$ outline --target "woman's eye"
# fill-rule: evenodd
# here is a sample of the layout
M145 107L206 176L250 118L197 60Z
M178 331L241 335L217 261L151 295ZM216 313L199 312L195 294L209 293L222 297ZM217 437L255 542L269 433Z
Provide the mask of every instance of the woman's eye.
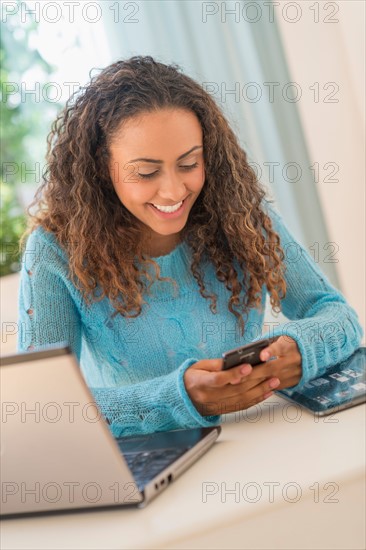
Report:
M147 178L146 179L154 177L154 175L158 173L158 171L148 174L140 174L139 172L138 176L141 178L145 178L143 179Z
M158 175L159 171L155 171L155 172L147 174L138 174L140 178L146 179L153 178L157 173ZM181 166L180 168L187 171L196 168L198 165L197 161L196 163L195 163L191 165Z
M191 165L182 166L180 167L186 170L189 170L197 167L198 165L197 161L196 163L195 163Z

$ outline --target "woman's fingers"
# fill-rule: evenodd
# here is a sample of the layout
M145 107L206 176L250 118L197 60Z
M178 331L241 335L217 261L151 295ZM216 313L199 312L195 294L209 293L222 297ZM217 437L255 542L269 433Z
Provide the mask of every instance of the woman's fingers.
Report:
M238 392L234 395L222 397L216 401L216 414L223 414L245 409L253 406L263 401L271 395L272 395L274 389L279 387L280 383L280 380L271 378L249 389L242 387L242 391ZM215 405L212 401L210 405ZM214 406L210 409L213 410Z
M196 407L203 416L228 413L248 408L262 401L272 394L273 390L278 388L281 381L277 378L270 378L249 388L245 381L238 385L226 385L220 388L201 388L196 394L198 398L194 403Z
M226 370L222 370L223 363L223 359L213 359L211 360L203 360L199 361L190 367L186 372L193 370L195 371L196 379L198 383L206 384L215 387L220 387L228 384L235 385L241 383L252 371L252 365L240 365L231 369Z
M261 361L268 361L272 357L282 357L292 353L297 349L297 345L295 341L291 338L287 336L280 336L277 340L261 351L260 355Z

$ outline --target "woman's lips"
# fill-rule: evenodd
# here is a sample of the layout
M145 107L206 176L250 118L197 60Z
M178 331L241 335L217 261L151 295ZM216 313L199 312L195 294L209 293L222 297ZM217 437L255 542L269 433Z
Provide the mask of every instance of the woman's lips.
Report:
M183 201L183 202L179 209L173 212L169 213L158 210L152 203L148 203L148 204L152 209L155 213L158 216L163 219L173 219L178 217L184 212L186 205L187 200L185 200L189 197L186 197Z

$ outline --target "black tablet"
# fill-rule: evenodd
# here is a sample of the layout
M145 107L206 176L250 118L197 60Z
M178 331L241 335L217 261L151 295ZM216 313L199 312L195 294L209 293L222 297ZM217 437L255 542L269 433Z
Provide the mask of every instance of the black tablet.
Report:
M329 414L358 405L366 401L366 347L359 347L355 353L346 360L328 369L325 374L312 380L306 384L301 392L295 392L290 396L283 390L276 392L287 399L299 404L313 412L321 416Z

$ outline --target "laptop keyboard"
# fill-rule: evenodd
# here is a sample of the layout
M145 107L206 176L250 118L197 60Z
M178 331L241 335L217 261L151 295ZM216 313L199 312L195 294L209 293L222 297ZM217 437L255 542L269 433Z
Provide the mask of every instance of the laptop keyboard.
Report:
M183 448L168 448L166 449L162 449L140 452L123 452L123 455L139 487L142 488L160 472L176 460L176 459L187 451Z

